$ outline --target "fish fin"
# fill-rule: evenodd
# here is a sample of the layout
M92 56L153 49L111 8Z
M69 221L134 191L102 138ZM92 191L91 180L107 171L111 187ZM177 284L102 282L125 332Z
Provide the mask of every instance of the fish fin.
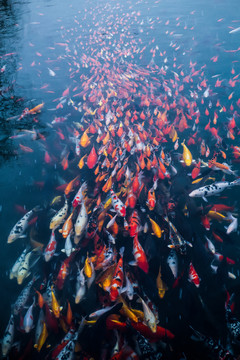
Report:
M202 198L205 202L209 202L208 201L204 195Z
M61 252L65 253L67 251L65 249L61 249Z
M127 287L125 287L121 289L120 294L122 294L126 292L127 291Z
M125 247L121 247L119 251L120 256L122 257L124 253Z
M127 263L132 266L137 266L137 262L135 261L131 261Z

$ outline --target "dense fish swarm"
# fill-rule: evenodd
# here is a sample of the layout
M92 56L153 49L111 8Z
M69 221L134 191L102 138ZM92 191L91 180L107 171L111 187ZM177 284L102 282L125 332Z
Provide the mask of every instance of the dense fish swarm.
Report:
M240 160L239 133L239 76L236 72L237 64L228 69L228 80L220 75L209 76L208 67L219 60L219 55L211 57L208 64L198 64L191 53L191 45L185 48L181 40L182 32L192 33L193 26L189 27L180 17L171 20L176 26L176 31L169 31L169 20L162 25L161 17L147 18L132 9L125 13L121 4L109 1L105 6L75 16L73 29L60 28L61 40L49 48L50 58L44 63L42 54L36 51L37 60L30 65L48 73L54 83L59 71L69 71L69 83L61 89L51 105L43 102L15 117L18 122L34 118L36 122L45 113L52 117L48 124L53 134L48 138L38 130L32 129L33 141L38 141L41 147L44 165L48 172L55 167L64 183L56 184L54 194L48 203L38 204L18 221L9 234L8 243L22 241L27 244L10 271L10 279L24 287L12 307L11 315L2 343L2 355L11 358L31 359L236 359L240 351L240 329L239 294L236 264L238 245L234 236L238 231L238 217L236 204L229 201L227 194L231 191L238 198L240 181L235 167ZM169 45L161 48L161 39L151 38L151 29L163 26L163 37ZM24 132L13 137L28 157L34 150L27 144L22 144ZM140 33L147 31L149 41L142 42ZM51 83L40 88L52 95ZM54 49L61 49L61 54L54 58ZM223 50L234 54L240 50Z

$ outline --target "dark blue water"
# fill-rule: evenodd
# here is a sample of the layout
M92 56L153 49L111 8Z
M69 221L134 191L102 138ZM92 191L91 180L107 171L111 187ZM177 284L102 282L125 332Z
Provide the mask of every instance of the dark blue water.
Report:
M12 244L7 245L7 237L12 227L22 215L15 205L19 205L29 210L38 204L46 204L59 194L55 188L73 179L75 164L64 171L60 162L71 146L67 138L73 135L67 126L57 125L52 123L55 118L69 116L68 121L80 122L85 111L74 111L70 103L56 109L64 90L70 89L66 102L70 99L80 108L84 107L84 103L93 110L97 100L91 104L89 97L91 81L84 97L82 93L84 79L88 81L94 74L97 85L95 64L86 58L99 59L101 69L108 62L110 72L120 68L126 71L129 65L135 70L140 69L149 71L142 83L146 81L154 83L167 80L166 85L171 86L175 71L178 75L183 71L180 82L188 75L193 79L192 83L183 82L184 86L183 94L191 102L194 91L200 114L200 121L195 131L190 128L186 131L186 139L197 130L197 138L204 138L209 145L213 145L211 135L203 131L209 119L213 119L217 101L228 110L220 112L216 127L221 137L225 137L228 145L227 160L229 164L233 158L230 145L238 146L238 132L235 128L235 139L231 141L227 136L227 123L234 113L237 126L239 122L239 106L237 102L240 96L239 85L239 32L229 34L231 30L240 26L238 1L205 1L191 2L186 0L179 2L173 0L165 1L58 1L2 1L0 7L0 144L0 177L1 191L0 206L1 241L0 268L2 293L1 308L1 335L5 328L11 312L10 303L14 302L22 287L17 287L15 280L8 280L10 268L25 246L20 239ZM226 256L233 256L238 265L229 268L237 277L233 288L237 287L239 272L239 247L234 235L234 248L230 245L219 245L219 252L224 251ZM32 108L41 103L45 103L40 112L32 116L20 117L25 108ZM229 205L234 204L238 209L238 191L234 189L224 201ZM199 156L197 149L192 147L193 157L197 160ZM214 87L217 79L223 82L221 87ZM51 156L51 163L46 162L46 152ZM210 94L205 97L202 93L209 87ZM199 84L205 79L207 84L205 89ZM235 87L228 81L236 77ZM162 67L167 71L163 76L159 73ZM105 90L111 87L111 83L104 83ZM234 169L239 171L239 163L234 163ZM206 107L210 111L210 118L205 114ZM135 104L141 114L140 102ZM117 90L119 82L112 85ZM185 132L180 137L179 143L185 136ZM193 67L199 74L193 75ZM232 102L234 110L229 110ZM43 244L49 240L42 239ZM181 145L178 151L182 152Z

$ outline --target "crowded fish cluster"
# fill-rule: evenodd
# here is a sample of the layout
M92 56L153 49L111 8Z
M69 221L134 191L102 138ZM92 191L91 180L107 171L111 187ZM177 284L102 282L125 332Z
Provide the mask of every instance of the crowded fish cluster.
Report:
M234 66L229 71L229 79L222 79L221 74L208 78L208 64L200 66L190 59L180 63L185 51L178 42L179 33L167 31L169 22L165 23L165 36L171 38L169 48L161 49L161 43L152 38L146 46L132 34L135 25L140 33L145 20L150 31L160 19L142 18L140 13L123 14L119 5L119 14L113 21L110 5L98 11L102 16L93 19L94 29L84 29L82 23L92 16L91 11L74 19L76 28L61 30L62 41L54 45L65 50L60 58L48 60L45 70L54 81L58 71L50 63L69 67L69 83L52 102L56 105L41 103L30 109L26 109L14 120L21 121L34 118L36 123L45 112L52 118L47 125L55 135L48 139L40 130L32 129L33 141L38 142L46 171L55 167L59 174L59 180L51 199L26 212L13 227L7 239L7 243L22 242L26 245L9 271L9 278L22 288L12 305L10 318L2 342L2 355L22 359L198 359L236 359L240 352L240 312L237 306L239 302L239 270L236 263L239 257L238 234L238 198L240 181L237 170L240 155L238 118L240 105L239 90L232 91L239 79ZM22 144L26 132L12 136L26 156L34 152L31 147ZM176 20L177 31L188 31L187 24L179 16ZM151 57L147 65L138 65L142 57L147 59ZM235 195L236 202L230 203L229 192ZM218 92L224 87L225 94L223 101ZM52 92L46 84L41 90ZM217 63L218 55L208 60ZM69 35L76 34L75 42ZM46 184L38 182L39 189Z

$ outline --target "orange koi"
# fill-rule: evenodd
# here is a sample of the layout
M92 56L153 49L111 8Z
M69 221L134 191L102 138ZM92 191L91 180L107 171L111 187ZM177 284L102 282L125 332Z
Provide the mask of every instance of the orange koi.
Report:
M93 146L91 151L88 156L87 161L87 165L89 169L91 169L96 165L98 157L97 156L94 146Z
M146 203L150 211L151 211L155 208L156 200L155 193L153 189L150 189L148 192L148 198L147 203Z
M29 110L30 115L31 114L35 114L39 112L40 112L40 111L44 105L44 103L42 103L33 108Z
M81 137L80 141L80 145L85 148L90 144L90 140L87 134L89 130L88 127L84 132L82 136Z
M73 188L76 184L79 177L79 175L77 176L72 180L68 183L65 189L65 192L64 190L66 197L72 190L73 192Z

